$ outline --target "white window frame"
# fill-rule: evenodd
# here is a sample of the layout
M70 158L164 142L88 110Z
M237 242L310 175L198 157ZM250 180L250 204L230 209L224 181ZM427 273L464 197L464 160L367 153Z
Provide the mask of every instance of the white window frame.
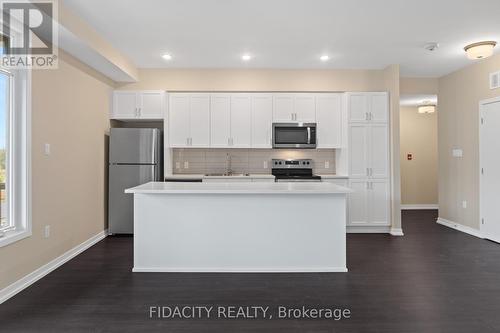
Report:
M8 122L8 134L6 150L8 152L6 160L7 176L6 188L7 198L7 217L11 226L4 231L0 231L0 247L8 245L32 235L31 204L31 83L31 70L27 69L19 69L11 70L0 67L1 72L10 76L10 90ZM10 38L16 38L12 35L18 34L14 31Z

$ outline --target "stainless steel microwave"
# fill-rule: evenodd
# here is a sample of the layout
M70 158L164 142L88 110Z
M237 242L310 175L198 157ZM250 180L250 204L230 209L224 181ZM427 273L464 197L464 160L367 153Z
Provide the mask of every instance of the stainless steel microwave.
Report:
M312 149L316 148L317 139L316 135L317 131L316 128L316 123L273 123L273 148L289 148Z

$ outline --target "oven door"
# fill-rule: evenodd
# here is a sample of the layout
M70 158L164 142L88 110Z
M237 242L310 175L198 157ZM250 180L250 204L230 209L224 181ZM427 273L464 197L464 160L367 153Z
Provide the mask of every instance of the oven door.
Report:
M316 148L316 123L273 123L273 148L293 148L312 149Z

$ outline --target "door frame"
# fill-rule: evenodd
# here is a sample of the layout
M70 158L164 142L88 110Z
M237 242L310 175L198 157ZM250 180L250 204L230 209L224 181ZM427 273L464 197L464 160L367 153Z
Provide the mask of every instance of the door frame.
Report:
M482 197L483 199L482 174L481 170L482 168L482 161L483 157L482 150L482 124L483 110L485 105L496 103L500 103L500 96L492 98L479 101L479 110L478 114L479 118L479 168L478 172L479 180L479 226L480 236L485 239L484 229L482 220L483 212L483 202Z

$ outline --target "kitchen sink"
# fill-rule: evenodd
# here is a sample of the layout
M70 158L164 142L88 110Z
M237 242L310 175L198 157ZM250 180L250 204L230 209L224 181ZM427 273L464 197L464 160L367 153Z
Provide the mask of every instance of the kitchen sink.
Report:
M236 174L216 173L213 173L209 174L205 174L205 176L210 177L240 177L245 176L243 177L248 177L251 175L249 174Z

